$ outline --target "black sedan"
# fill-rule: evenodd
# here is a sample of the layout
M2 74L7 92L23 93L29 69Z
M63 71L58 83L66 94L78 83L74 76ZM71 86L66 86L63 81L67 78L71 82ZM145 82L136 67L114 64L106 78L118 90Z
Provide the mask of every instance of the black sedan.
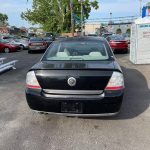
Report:
M116 60L107 41L103 38L89 37L77 37L73 38L69 38L60 40L53 42L44 55L40 61L36 65L31 68L27 74L26 85L26 98L30 108L35 111L44 113L57 114L69 116L110 116L118 114L121 106L124 92L124 81L123 74L121 70L119 65Z

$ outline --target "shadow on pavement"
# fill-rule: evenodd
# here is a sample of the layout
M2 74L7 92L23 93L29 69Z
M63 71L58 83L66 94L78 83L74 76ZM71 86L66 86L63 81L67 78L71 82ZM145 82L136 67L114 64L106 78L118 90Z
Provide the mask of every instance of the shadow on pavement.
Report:
M147 81L145 77L142 74L142 73L135 69L130 69L122 67L123 72L124 74L125 80L125 84L126 88L124 97L122 105L120 112L120 114L114 117L104 117L92 118L94 119L111 120L115 120L130 119L134 118L138 116L148 109L150 105L150 90L148 87ZM93 119L91 118L85 118L88 119Z
M144 77L142 73L135 69L130 69L122 67L122 69L124 73L125 80L125 84L126 88L123 102L120 114L115 118L118 119L128 119L133 118L138 116L148 109L150 105L150 90L148 87L147 81L145 77Z

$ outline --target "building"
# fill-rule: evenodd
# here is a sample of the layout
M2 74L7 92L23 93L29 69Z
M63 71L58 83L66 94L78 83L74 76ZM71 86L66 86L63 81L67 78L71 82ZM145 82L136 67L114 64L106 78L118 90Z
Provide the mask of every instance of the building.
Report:
M5 26L0 26L0 34L9 34L9 28Z
M119 34L123 33L121 34L128 33L130 34L131 28L132 23L111 23L113 24L109 24L107 27L108 32L110 32Z
M87 35L93 33L97 33L97 32L100 28L101 27L101 23L96 23L92 22L94 23L86 23L85 26L84 31L85 29L85 35Z

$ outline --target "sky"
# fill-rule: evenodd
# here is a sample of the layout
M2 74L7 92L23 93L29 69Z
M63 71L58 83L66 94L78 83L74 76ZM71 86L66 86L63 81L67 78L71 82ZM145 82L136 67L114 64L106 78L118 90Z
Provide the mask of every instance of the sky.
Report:
M90 15L90 19L101 18L105 18L110 17L110 12L111 12L113 17L133 16L135 16L139 15L139 0L98 0L99 2L99 9L97 10L92 10L91 14ZM26 21L22 20L20 16L21 12L25 11L28 9L32 8L32 0L29 0L28 4L27 1L28 0L0 0L0 12L3 13L7 14L9 18L9 23L12 27L13 25L19 27L23 26L28 27L33 26L30 24ZM150 0L143 0L143 4L144 4Z

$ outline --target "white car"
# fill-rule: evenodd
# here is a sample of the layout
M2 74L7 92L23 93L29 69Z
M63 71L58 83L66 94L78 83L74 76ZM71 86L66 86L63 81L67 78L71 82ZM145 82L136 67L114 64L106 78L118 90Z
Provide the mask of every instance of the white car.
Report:
M24 39L6 39L8 40L10 44L17 46L18 46L22 49L20 50L28 49L28 43L29 45L28 40Z

